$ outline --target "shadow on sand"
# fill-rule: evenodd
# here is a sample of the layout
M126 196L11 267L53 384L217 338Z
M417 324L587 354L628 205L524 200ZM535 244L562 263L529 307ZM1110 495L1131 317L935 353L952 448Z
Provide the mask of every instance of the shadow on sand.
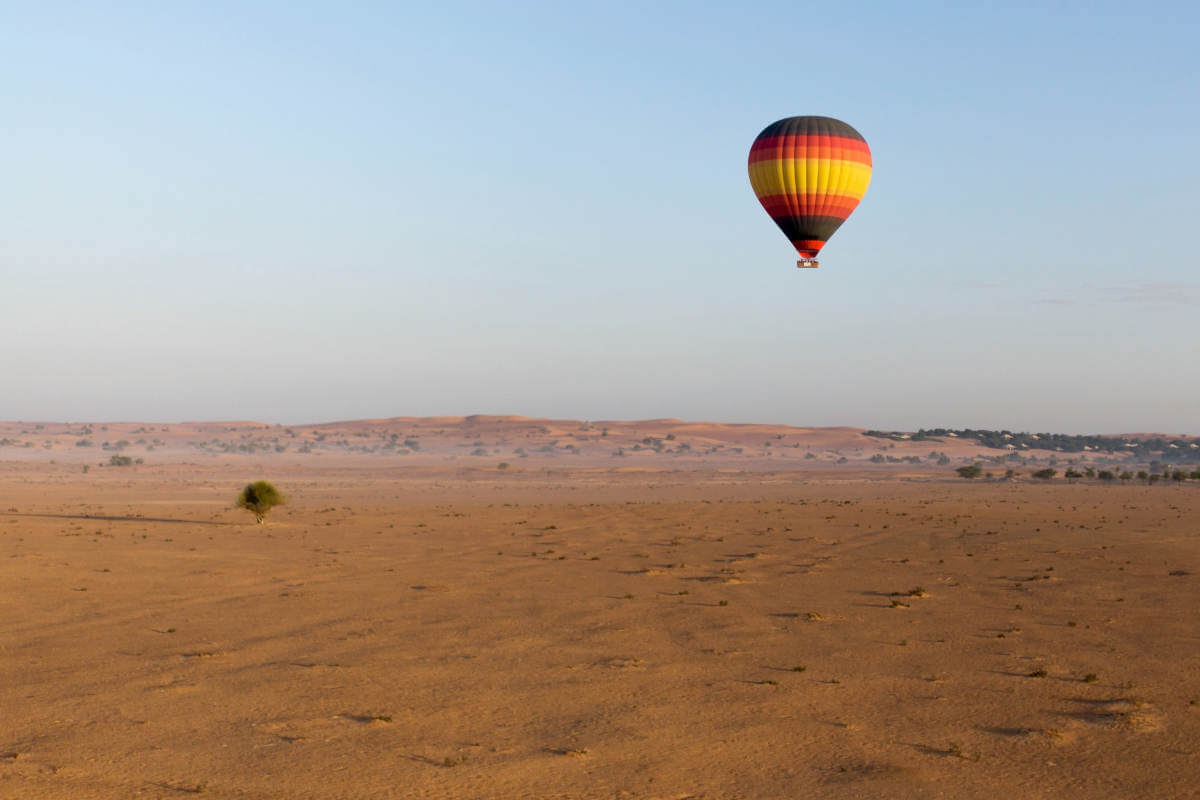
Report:
M183 524L221 526L228 526L236 523L221 521L182 519L136 516L125 516L94 514L40 513L14 512L0 512L0 516L11 517L41 518L121 522L172 523Z

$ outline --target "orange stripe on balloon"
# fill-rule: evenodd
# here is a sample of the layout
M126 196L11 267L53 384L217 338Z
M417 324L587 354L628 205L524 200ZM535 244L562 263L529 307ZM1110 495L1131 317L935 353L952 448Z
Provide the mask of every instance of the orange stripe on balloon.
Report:
M801 195L789 195L785 194L769 195L759 198L761 204L770 216L777 217L815 215L848 217L861 201L861 197L841 195L822 195L818 193L805 193ZM797 208L803 209L797 214Z
M872 164L870 149L864 141L845 137L814 135L791 135L760 139L754 142L750 151L749 158L750 163L777 158L833 158L854 161L868 165Z

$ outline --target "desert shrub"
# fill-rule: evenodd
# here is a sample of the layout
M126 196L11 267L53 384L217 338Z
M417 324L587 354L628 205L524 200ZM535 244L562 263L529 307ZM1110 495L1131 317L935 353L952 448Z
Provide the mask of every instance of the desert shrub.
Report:
M272 484L264 480L260 480L246 485L237 497L236 506L247 510L253 513L258 524L264 523L266 514L275 506L283 504L285 498Z
M134 462L133 458L129 456L119 455L114 454L114 455L110 457L109 464L111 466L131 466Z
M1032 473L1032 477L1043 480L1048 480L1054 478L1057 473L1057 470L1050 468L1043 468L1045 469L1038 470Z
M1112 471L1106 470L1100 470L1097 474L1098 478L1103 481L1109 482L1115 479L1116 475Z
M955 470L960 477L967 479L973 479L980 476L982 473L982 467L978 464L971 464L971 465L960 467Z

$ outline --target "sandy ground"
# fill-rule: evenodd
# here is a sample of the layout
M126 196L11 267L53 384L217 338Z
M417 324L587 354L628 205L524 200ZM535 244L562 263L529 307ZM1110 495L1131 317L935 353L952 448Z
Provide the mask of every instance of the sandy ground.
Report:
M874 471L818 464L809 469L667 469L515 463L502 471L335 452L321 458L195 456L139 465L99 468L99 442L85 474L73 445L31 448L38 458L0 453L0 798L675 798L1186 798L1200 795L1200 487L957 481L949 469ZM230 505L241 483L265 476L290 496L263 527Z

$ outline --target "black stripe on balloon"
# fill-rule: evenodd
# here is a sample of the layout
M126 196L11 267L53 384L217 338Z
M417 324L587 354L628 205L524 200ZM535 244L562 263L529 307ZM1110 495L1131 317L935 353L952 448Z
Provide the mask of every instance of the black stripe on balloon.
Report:
M832 235L844 222L846 218L830 216L812 216L774 218L774 221L787 238L792 241L808 239L828 240Z
M763 130L757 138L766 136L801 135L815 135L840 136L865 141L864 137L850 125L834 118L819 116L799 116L786 118L773 123Z

